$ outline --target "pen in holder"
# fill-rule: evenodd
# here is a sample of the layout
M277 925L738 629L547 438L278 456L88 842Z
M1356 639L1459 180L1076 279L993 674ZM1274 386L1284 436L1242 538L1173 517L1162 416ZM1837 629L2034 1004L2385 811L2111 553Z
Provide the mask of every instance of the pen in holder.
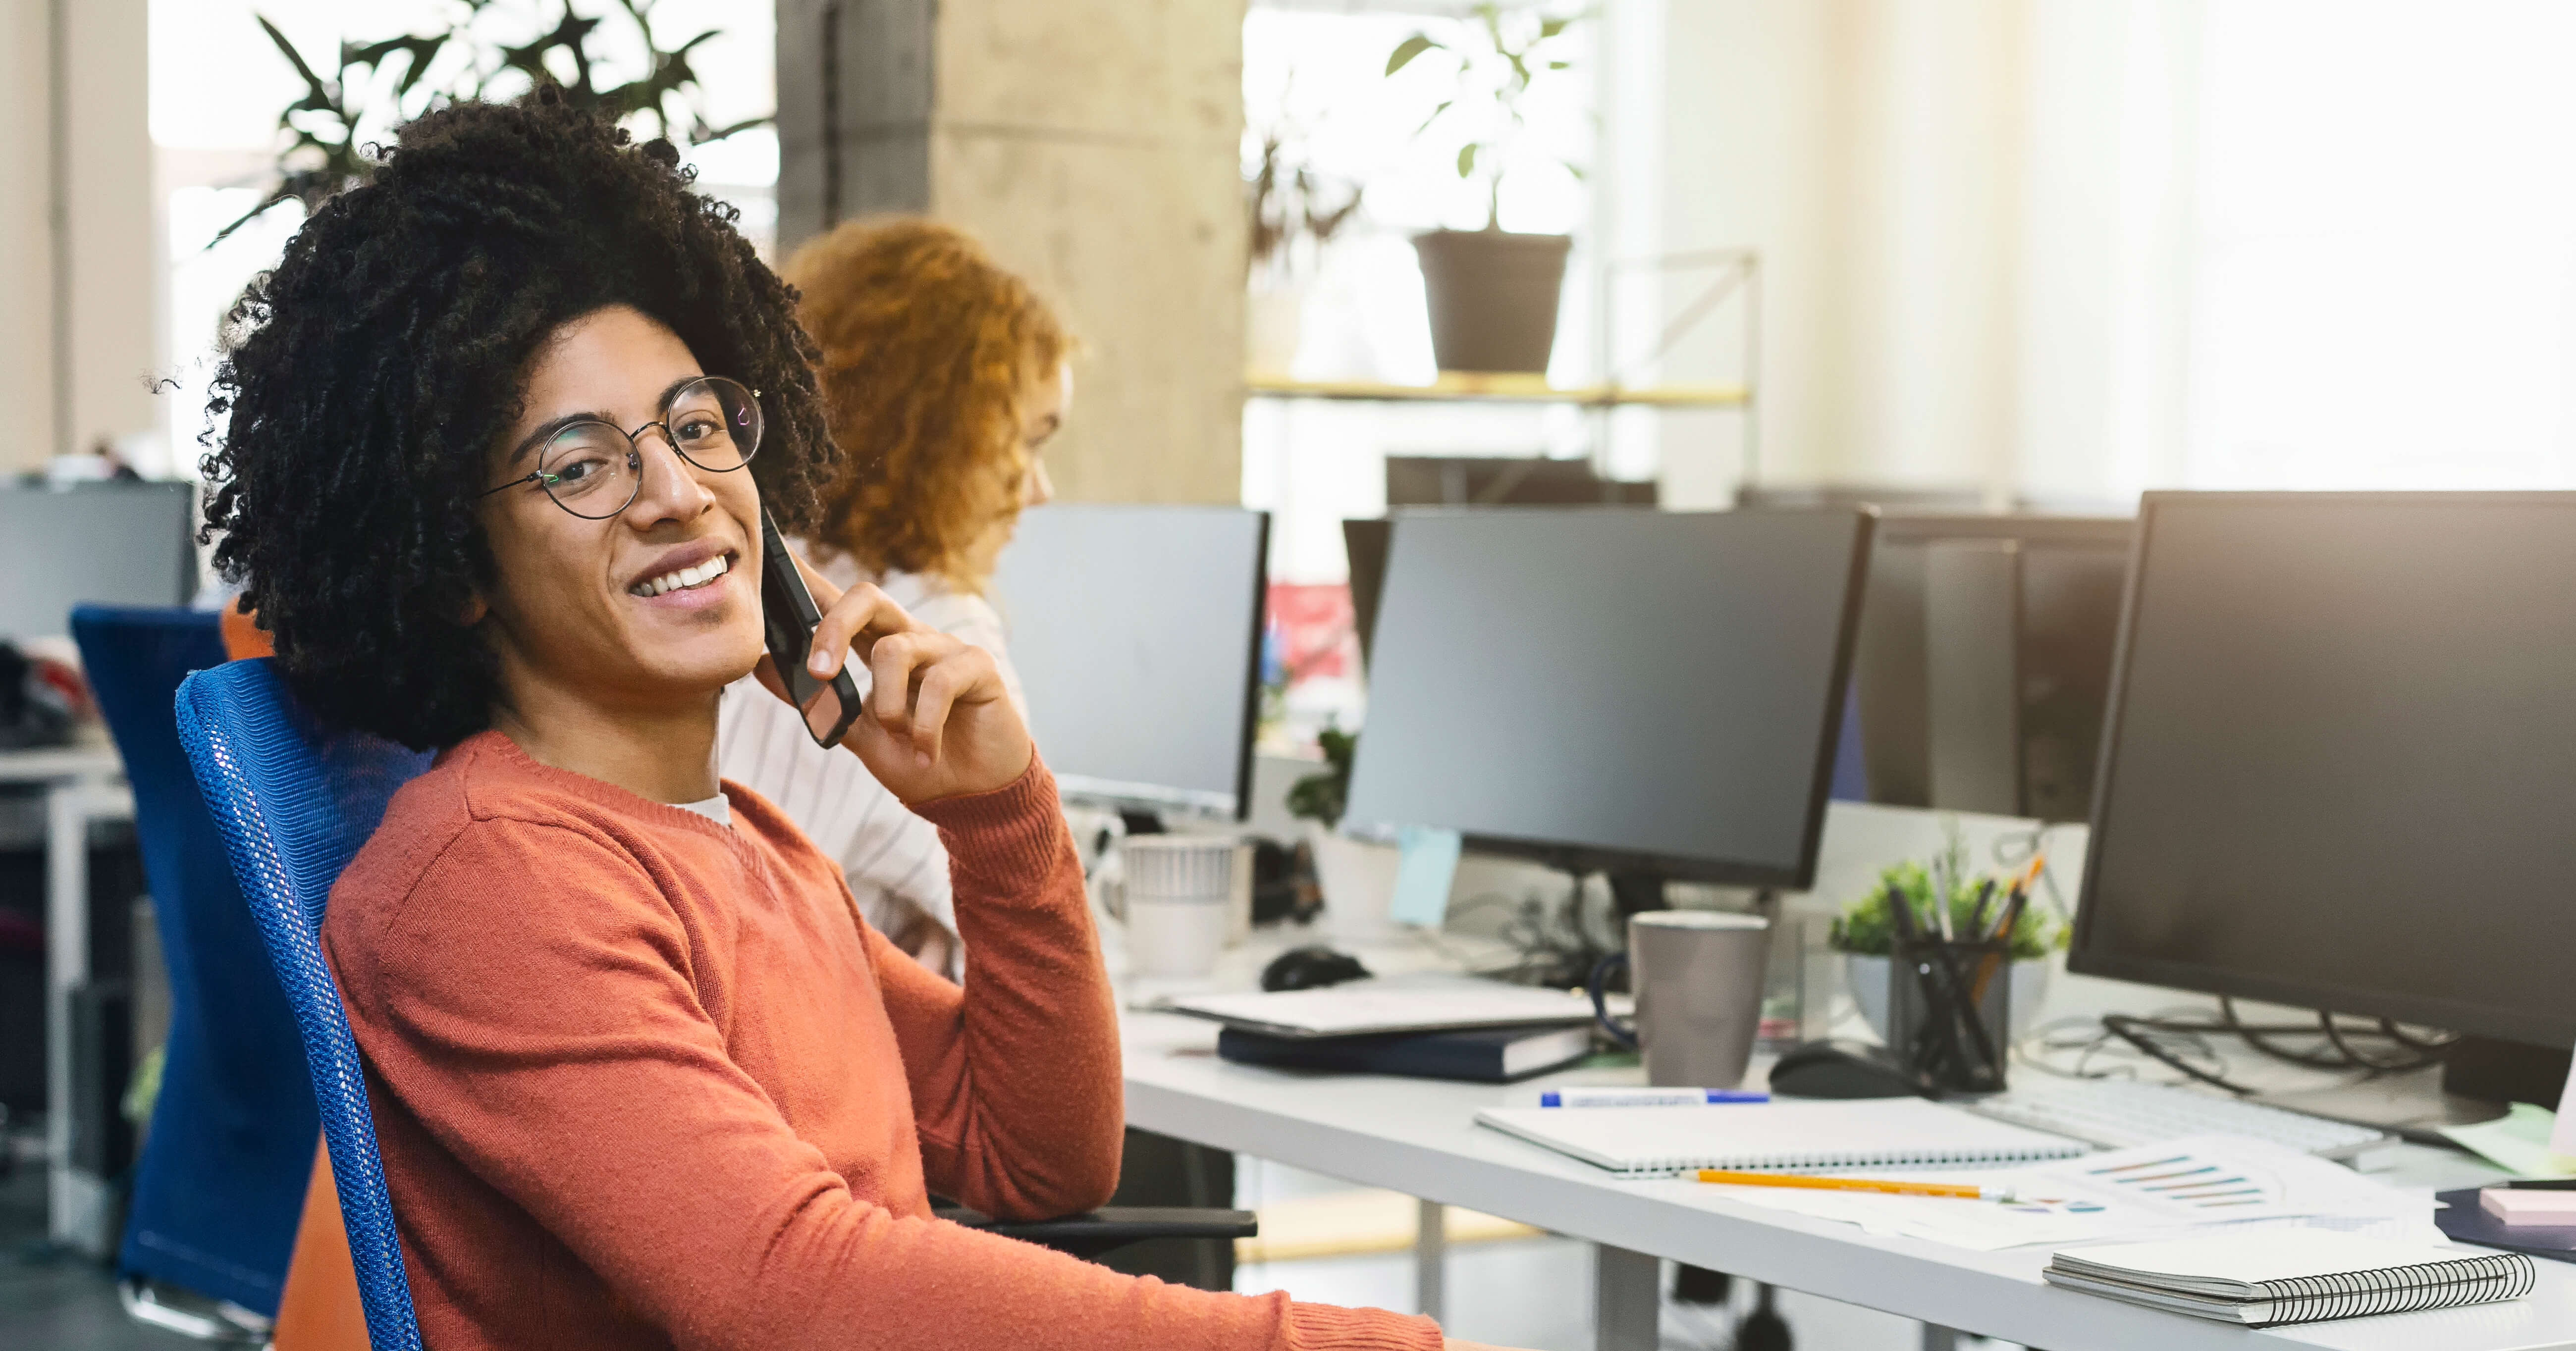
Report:
M1942 1092L1991 1093L2005 1089L2009 1018L2009 941L2001 937L1982 941L1948 940L1920 933L1894 942L1889 967L1888 1037L1902 1061L1926 1087Z

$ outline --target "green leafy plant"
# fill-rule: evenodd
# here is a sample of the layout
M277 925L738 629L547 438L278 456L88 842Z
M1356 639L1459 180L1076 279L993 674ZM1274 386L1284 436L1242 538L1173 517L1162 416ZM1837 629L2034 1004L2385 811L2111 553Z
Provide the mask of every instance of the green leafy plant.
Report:
M1390 54L1383 73L1389 78L1426 56L1451 68L1451 89L1414 131L1417 138L1440 123L1465 124L1467 139L1456 155L1455 170L1461 180L1483 179L1488 210L1486 230L1499 230L1499 187L1512 168L1528 126L1525 106L1534 83L1571 70L1575 63L1566 52L1565 36L1589 11L1551 15L1524 8L1509 8L1488 0L1459 22L1447 41L1422 31L1405 38ZM1580 181L1585 176L1581 164L1551 155L1553 162Z
M1889 897L1891 888L1903 896L1920 932L1936 930L1941 906L1948 907L1955 931L1965 932L1974 920L1981 883L1994 882L1987 918L1992 923L2003 903L2012 878L1999 872L1972 879L1956 868L1943 869L1909 861L1883 870L1873 891L1850 903L1832 923L1828 941L1831 949L1855 955L1888 956L1893 950L1894 929ZM2038 959L2068 944L2068 927L2034 903L2026 906L2009 939L2012 960Z
M717 126L706 118L691 54L723 30L708 29L670 49L659 46L650 18L657 0L614 0L643 56L643 73L618 83L601 83L601 71L624 65L599 51L605 17L579 15L566 0L554 28L521 45L502 44L487 37L488 16L520 9L490 0L456 0L455 16L441 31L340 45L332 75L326 78L267 17L253 17L305 85L305 93L279 113L279 128L288 137L277 163L277 181L259 203L216 233L209 248L274 208L293 200L309 212L329 197L362 180L374 164L370 139L445 99L512 95L518 85L556 84L570 102L620 121L648 121L650 134L693 145L718 141L773 120L766 115ZM441 61L453 49L461 58Z
M1245 187L1251 237L1246 263L1250 272L1288 273L1301 241L1318 250L1359 213L1363 194L1362 185L1321 174L1308 161L1306 138L1295 120L1283 114L1269 125L1258 129L1258 154L1250 165Z
M1287 797L1288 809L1293 817L1318 821L1329 827L1337 824L1345 810L1351 771L1355 756L1358 734L1327 726L1317 736L1328 766L1325 771L1304 777L1292 786Z

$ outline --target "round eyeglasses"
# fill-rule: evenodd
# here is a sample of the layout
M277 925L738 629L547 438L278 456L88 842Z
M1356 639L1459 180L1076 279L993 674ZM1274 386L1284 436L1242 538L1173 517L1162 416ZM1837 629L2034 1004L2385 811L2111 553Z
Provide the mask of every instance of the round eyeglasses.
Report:
M743 469L759 448L763 427L757 392L723 376L703 376L682 383L663 400L660 418L628 431L594 417L575 417L539 431L532 472L487 490L482 497L534 482L564 511L587 520L617 517L639 495L643 475L638 436L658 427L676 452L692 465L714 473Z

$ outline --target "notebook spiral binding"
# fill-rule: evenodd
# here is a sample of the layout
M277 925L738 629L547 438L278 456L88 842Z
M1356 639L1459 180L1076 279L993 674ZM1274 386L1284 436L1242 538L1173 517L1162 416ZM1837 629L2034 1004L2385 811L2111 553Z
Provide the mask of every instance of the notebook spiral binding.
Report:
M2459 1306L2521 1298L2534 1290L2537 1269L2531 1257L2517 1253L2498 1254L2370 1271L2256 1283L2255 1289L2273 1306L2259 1325L2307 1322Z
M1793 1157L1770 1153L1754 1159L1716 1155L1697 1155L1638 1159L1610 1171L1623 1180L1654 1180L1709 1169L1776 1172L1874 1168L1987 1168L2000 1164L2053 1161L2065 1156L2053 1152L1936 1149L1911 1152L1892 1150L1846 1151L1818 1151Z

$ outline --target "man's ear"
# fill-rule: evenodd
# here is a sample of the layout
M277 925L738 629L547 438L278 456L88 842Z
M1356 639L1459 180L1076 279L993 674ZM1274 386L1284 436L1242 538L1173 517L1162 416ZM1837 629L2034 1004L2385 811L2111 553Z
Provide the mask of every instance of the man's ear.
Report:
M457 621L461 626L471 628L478 624L489 614L490 606L478 589L471 592L458 614Z

